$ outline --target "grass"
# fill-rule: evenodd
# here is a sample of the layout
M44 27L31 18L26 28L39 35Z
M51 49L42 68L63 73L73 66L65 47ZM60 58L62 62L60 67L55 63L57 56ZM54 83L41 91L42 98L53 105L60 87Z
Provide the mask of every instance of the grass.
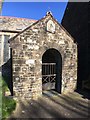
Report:
M0 95L0 103L3 103L1 104L0 104L0 108L2 108L0 111L1 113L2 111L2 119L4 119L8 118L10 114L11 114L13 110L15 110L16 105L16 101L13 99L9 97L7 97L5 96L5 92L9 90L6 83L5 82L3 78L0 78L0 84L1 82L0 86L2 83L2 86L0 88L0 92L1 90Z
M2 100L3 101L2 104L2 118L5 119L6 118L11 114L14 109L15 111L16 104L15 100L11 99L12 98L3 97Z

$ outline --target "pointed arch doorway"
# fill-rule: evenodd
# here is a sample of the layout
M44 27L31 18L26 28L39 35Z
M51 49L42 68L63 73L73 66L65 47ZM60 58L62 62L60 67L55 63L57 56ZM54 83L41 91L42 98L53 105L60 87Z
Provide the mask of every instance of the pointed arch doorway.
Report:
M51 48L53 49L49 49L43 54L42 59L42 88L43 92L45 89L45 91L48 90L54 90L60 93L61 93L62 76L62 58L60 52L58 50Z

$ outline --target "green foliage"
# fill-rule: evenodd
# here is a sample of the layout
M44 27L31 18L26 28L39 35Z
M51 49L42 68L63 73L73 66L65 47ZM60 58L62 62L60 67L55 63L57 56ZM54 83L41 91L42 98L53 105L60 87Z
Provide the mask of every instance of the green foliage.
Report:
M2 92L4 96L5 92L5 91L9 91L8 87L5 81L2 79Z
M7 97L5 96L5 92L9 90L7 85L3 78L0 78L0 91L3 91L1 92L0 93L0 99L1 97L0 101L1 99L0 103L2 103L2 105L0 104L1 105L0 108L2 108L2 119L4 119L8 117L12 112L14 110L15 110L16 105L16 101L9 97Z
M0 77L0 120L2 117L2 82Z
M3 105L2 103L2 117L3 119L8 117L12 112L14 110L15 110L16 105L16 101L10 98L4 97L2 99L3 103L2 101Z

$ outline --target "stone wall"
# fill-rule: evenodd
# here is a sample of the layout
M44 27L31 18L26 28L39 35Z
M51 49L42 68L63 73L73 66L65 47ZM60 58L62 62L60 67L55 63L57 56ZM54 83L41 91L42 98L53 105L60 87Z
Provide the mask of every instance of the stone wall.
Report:
M45 52L46 51L51 48L55 49L59 51L62 57L62 84L61 93L73 92L74 91L76 87L77 77L77 46L73 39L64 29L61 25L59 25L57 21L53 18L51 14L47 14L44 18L38 21L33 25L28 28L28 29L24 31L13 40L10 41L10 44L12 48L13 74L13 87L14 95L20 97L28 99L34 99L39 97L42 93L42 57ZM52 30L51 28L51 32L47 30L47 25L49 20L51 20L55 28L55 30Z
M9 90L10 88L11 94L11 95L13 94L12 89L13 88L12 83L12 71L11 73L12 69L12 63L10 57L11 59L10 48L8 43L8 39L14 36L18 33L20 32L27 27L34 23L36 20L27 19L23 18L10 17L4 16L0 16L0 76L2 76L6 82L8 86Z
M35 20L28 19L22 18L10 17L4 16L0 16L0 57L1 55L0 60L0 67L6 63L8 61L4 61L5 57L6 59L7 57L9 61L10 57L8 57L8 54L9 54L10 54L9 46L8 43L8 39L14 36L19 32L21 32L21 31L35 22L37 21ZM5 37L9 36L7 40ZM6 52L7 50L7 53L9 53L7 54L3 54ZM7 45L4 44L7 43Z

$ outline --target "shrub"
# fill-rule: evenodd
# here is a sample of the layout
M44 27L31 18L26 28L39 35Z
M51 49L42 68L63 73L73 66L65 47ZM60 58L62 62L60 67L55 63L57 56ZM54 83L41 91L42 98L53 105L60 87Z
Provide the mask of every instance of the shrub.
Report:
M11 114L13 110L15 110L16 105L16 101L10 98L4 97L2 99L3 103L2 101L2 117L3 119L6 118Z
M0 91L3 91L1 92L0 93L0 98L3 98L1 99L3 100L0 99L1 101L0 102L2 102L2 105L0 106L2 109L2 119L4 119L8 117L12 112L14 110L15 110L16 105L16 101L13 99L9 97L7 97L5 96L5 92L9 90L7 85L3 78L0 78L0 82L2 85L0 88L2 88Z

